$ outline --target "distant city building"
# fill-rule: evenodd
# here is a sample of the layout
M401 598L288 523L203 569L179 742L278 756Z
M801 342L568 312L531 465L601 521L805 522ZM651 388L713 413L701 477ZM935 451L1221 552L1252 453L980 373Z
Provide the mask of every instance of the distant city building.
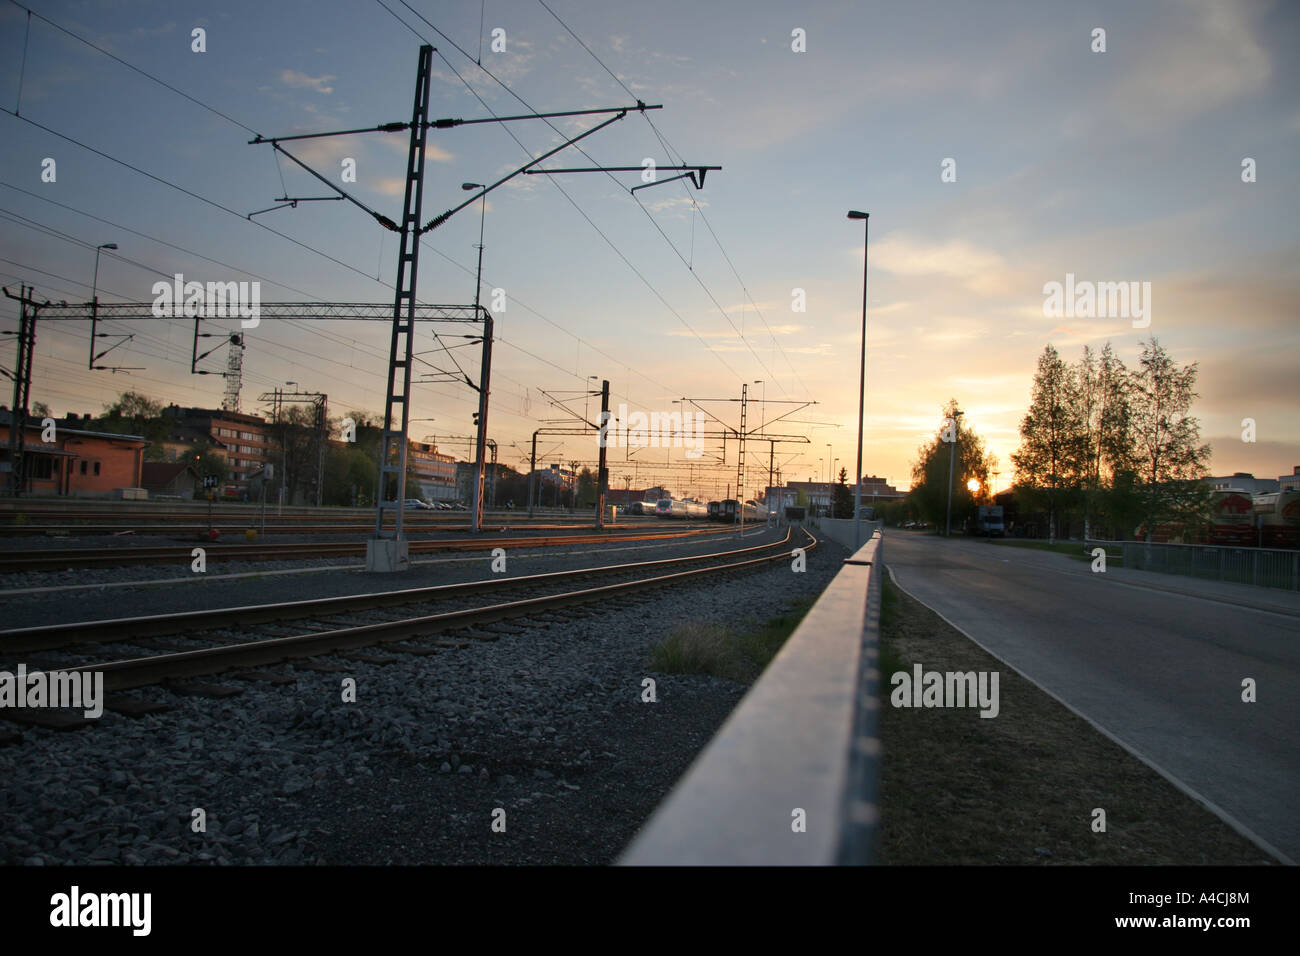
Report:
M900 499L906 496L906 492L900 492L888 483L887 479L875 476L863 476L862 481L862 497L865 503L867 498L886 499Z
M1293 466L1293 474L1280 476L1278 480L1278 490L1300 490L1300 466Z
M1257 479L1251 473L1235 473L1231 476L1211 477L1206 480L1210 487L1216 490L1230 489L1238 489L1254 494L1258 494L1279 491L1279 480L1264 478Z
M791 481L782 486L767 487L765 494L769 507L796 506L801 492L809 506L818 510L828 510L832 507L834 488L839 482L805 482ZM874 476L864 476L862 480L862 502L864 507L893 500L900 500L906 496L906 492L900 492L888 483L887 479ZM846 483L851 496L855 491L854 484Z
M269 462L277 462L280 458L279 444L274 435L274 426L258 416L215 409L187 408L171 405L163 412L174 424L170 426L168 438L161 443L165 459L175 460L195 446L207 448L226 459L228 471L226 489L239 493L247 490L249 476Z
M409 443L408 459L417 477L418 488L408 488L408 496L435 501L453 501L460 497L458 490L458 466L455 456L438 452L437 445L413 441Z

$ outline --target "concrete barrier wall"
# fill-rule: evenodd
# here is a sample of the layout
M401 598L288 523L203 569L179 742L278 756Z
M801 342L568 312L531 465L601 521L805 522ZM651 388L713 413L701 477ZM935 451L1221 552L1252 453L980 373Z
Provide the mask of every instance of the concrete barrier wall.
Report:
M816 518L804 522L815 534L820 533L851 551L856 550L854 540L853 519L844 519ZM875 529L879 527L879 522L863 520L861 524L861 540L858 547L866 543L870 538Z
M877 535L850 557L762 675L620 859L622 865L811 865L873 863L878 819L880 747L877 726L879 703L878 640L882 543Z

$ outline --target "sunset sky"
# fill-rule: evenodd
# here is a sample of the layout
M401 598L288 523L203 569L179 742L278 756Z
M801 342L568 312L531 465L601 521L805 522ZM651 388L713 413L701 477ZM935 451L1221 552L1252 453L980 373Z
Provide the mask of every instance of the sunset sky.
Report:
M549 0L221 3L26 0L0 9L0 283L71 302L89 299L96 244L117 242L99 261L100 301L148 301L153 283L178 272L198 281L260 280L262 301L392 301L397 238L349 202L309 203L244 219L282 196L326 196L327 188L283 160L249 138L409 121L419 43L437 45L431 113L437 119L663 103L663 110L628 116L547 162L552 167L689 163L721 166L699 191L679 181L628 194L639 173L520 176L490 195L485 218L484 297L501 288L489 431L516 467L541 419L556 417L539 389L571 395L609 378L616 406L669 413L676 398L733 399L750 382L750 426L812 400L781 432L807 435L810 444L777 446L784 477L804 480L826 469L827 445L852 476L856 441L863 228L846 211L870 212L865 470L906 488L917 446L938 428L942 404L954 397L1001 462L998 487L1007 487L1036 359L1049 342L1069 361L1109 340L1130 365L1152 334L1182 363L1200 363L1198 414L1214 472L1276 477L1300 463L1297 158L1300 154L1300 15L1289 3L968 3L586 2ZM125 388L184 405L220 406L222 379L189 375L190 322L162 320L104 327L137 336L110 356L131 374L86 370L87 322L40 324L33 398L62 412L96 412ZM383 323L266 323L248 332L242 410L258 411L257 395L287 381L328 394L332 414L383 408L388 333ZM586 117L430 130L423 219L463 202L462 181L490 182L602 118ZM375 210L400 218L407 132L302 141L285 147ZM479 208L473 205L424 237L417 292L423 302L472 303ZM1045 317L1043 286L1074 281L1150 283L1150 327L1136 330L1128 317ZM477 398L466 386L418 385L411 437L469 434ZM736 473L731 441L725 469L660 472L611 452L612 483L662 477L679 493L715 496ZM595 437L539 440L543 462L595 459ZM227 208L227 212L87 150L74 140ZM16 329L16 303L0 301L0 330ZM706 405L735 427L738 403ZM343 159L356 159L357 183L339 180ZM1256 420L1257 442L1242 443L1242 419ZM206 30L206 52L191 51L193 28ZM12 336L4 337L0 365L13 368ZM44 158L56 160L57 181L42 182ZM956 182L941 181L945 159L955 160ZM1093 52L1095 28L1105 29L1105 52ZM456 357L477 375L472 348ZM1248 157L1257 181L1242 182Z

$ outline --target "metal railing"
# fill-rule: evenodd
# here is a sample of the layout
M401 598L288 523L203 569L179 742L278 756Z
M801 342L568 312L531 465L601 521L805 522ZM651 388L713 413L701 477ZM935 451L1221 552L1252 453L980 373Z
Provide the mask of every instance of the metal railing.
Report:
M1295 590L1300 590L1300 551L1260 548L1119 541L1087 540L1085 549L1102 546L1109 552L1121 550L1123 568L1181 575L1203 579Z
M754 686L635 839L619 862L624 865L804 865L874 863L878 817L880 772L878 639L881 601L882 539L879 530L840 570Z

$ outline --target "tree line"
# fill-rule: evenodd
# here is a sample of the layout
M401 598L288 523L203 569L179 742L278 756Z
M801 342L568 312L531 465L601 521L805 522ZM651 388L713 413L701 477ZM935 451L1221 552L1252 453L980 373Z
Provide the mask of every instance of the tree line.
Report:
M1212 447L1200 441L1200 421L1192 415L1198 364L1180 365L1154 337L1144 344L1136 366L1127 368L1108 342L1099 354L1086 345L1078 362L1067 364L1050 344L1038 360L1030 406L1020 426L1021 444L1011 458L1016 468L1018 497L1047 514L1049 539L1056 535L1063 519L1081 518L1085 537L1128 537L1140 528L1147 539L1162 525L1191 526L1208 518L1209 490L1205 484Z
M1200 422L1191 414L1199 365L1180 365L1154 337L1143 345L1136 366L1127 367L1108 341L1099 353L1086 345L1077 361L1068 363L1050 343L1037 360L1029 406L1021 422L1019 448L1010 457L1015 470L1014 497L1022 522L1028 514L1042 515L1049 540L1080 523L1084 537L1130 538L1140 533L1148 539L1160 526L1193 526L1208 519L1210 489L1205 483L1212 448L1200 440ZM884 508L885 520L898 522L910 517L942 526L946 514L951 466L952 513L955 525L978 504L989 502L989 474L997 474L997 460L959 414L956 400L951 398L942 411L943 420L934 437L920 446L912 470L912 488L905 500Z

